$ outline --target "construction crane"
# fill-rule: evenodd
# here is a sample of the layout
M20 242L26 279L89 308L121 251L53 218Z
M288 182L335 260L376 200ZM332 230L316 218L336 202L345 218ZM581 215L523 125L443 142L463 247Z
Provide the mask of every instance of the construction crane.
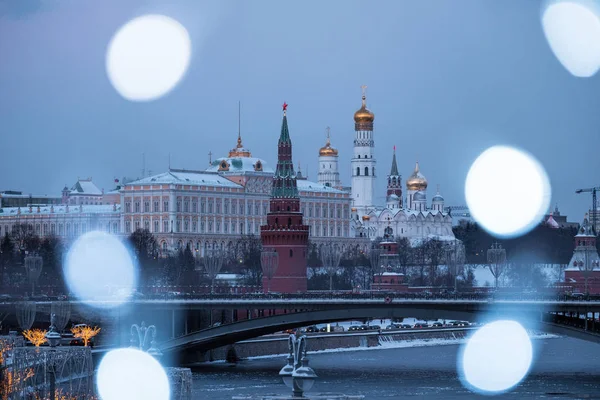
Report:
M581 189L577 189L576 192L577 194L586 193L592 193L592 204L591 217L592 229L595 236L597 234L596 230L597 212L598 214L597 203L597 196L595 192L600 191L600 187L593 187L591 188Z

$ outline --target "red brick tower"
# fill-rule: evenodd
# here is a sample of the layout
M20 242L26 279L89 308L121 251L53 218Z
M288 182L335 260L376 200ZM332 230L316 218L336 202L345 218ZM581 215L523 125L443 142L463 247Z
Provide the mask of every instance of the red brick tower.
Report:
M309 231L309 227L303 224L303 215L300 210L300 203L292 159L292 144L289 134L286 114L287 104L284 102L282 127L278 144L278 161L273 181L269 211L266 225L261 226L261 239L263 248L271 248L279 254L279 264L270 284L271 291L285 293L305 292L307 288L307 275L306 256ZM267 287L266 278L263 278L263 287Z

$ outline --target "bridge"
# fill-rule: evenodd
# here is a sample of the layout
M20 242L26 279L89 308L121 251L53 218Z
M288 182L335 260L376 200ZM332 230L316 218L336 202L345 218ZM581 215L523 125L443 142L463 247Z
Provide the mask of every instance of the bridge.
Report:
M316 324L339 321L411 317L429 320L438 319L477 321L502 318L516 319L532 329L541 330L575 337L600 343L600 322L598 318L586 319L579 316L600 313L600 296L587 298L537 294L505 296L482 294L444 295L384 294L333 294L281 294L225 295L188 295L181 298L169 298L161 297L132 300L127 305L127 309L109 313L109 320L101 317L105 332L116 331L119 338L112 345L127 346L130 324L143 321L159 326L162 334L159 339L162 351L172 359L180 359L184 355L188 358L200 353L264 335ZM37 310L44 313L50 310L51 301L38 301ZM117 304L110 300L98 300L90 304L103 307ZM14 302L0 302L0 311L14 306ZM70 301L74 306L83 305L81 301Z
M386 318L391 319L405 317L413 317L425 320L442 319L456 320L493 319L508 318L518 320L525 326L533 329L571 336L600 343L600 335L592 332L596 327L594 318L588 328L586 319L581 321L585 326L576 326L576 316L600 312L600 301L532 300L454 299L314 299L248 299L230 300L212 299L183 301L189 307L199 306L220 309L233 309L262 310L259 317L252 317L242 320L238 320L175 337L163 343L161 347L162 351L177 359L195 357L194 353L206 351L256 337L281 331L323 323L342 321ZM565 326L565 321L557 321L557 316L574 316L570 327ZM596 326L600 329L600 323Z

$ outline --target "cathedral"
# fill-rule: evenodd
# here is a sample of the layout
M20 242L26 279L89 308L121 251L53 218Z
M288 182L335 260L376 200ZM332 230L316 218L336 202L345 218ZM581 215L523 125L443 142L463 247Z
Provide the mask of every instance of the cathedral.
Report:
M452 230L452 217L444 211L444 199L438 190L429 203L427 201L427 193L428 183L417 162L412 173L406 181L406 191L403 193L402 177L398 169L395 147L394 147L391 167L387 176L386 200L385 204L375 204L376 166L374 131L374 113L367 108L365 90L363 85L362 105L354 114L355 131L353 152L351 160L351 188L341 187L338 164L338 150L332 146L329 129L327 131L326 145L319 150L318 182L323 185L350 192L352 201L351 214L351 236L374 239L379 237L385 240L394 240L399 237L405 237L415 244L427 238L437 238L443 240L455 240Z

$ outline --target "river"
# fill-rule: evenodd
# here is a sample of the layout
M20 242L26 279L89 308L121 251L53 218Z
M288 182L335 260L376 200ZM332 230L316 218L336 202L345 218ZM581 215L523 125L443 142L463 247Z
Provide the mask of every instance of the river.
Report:
M365 399L399 399L407 397L419 397L452 399L481 397L464 388L458 377L456 365L460 344L450 342L443 345L396 348L391 346L345 351L337 351L309 354L310 364L319 377L312 392L336 392L365 395ZM518 399L525 398L600 398L600 345L571 338L559 337L533 340L535 360L527 378L514 390L499 397ZM230 400L234 395L286 393L287 389L277 374L286 361L283 356L246 360L235 365L224 363L205 363L194 369L194 399Z

